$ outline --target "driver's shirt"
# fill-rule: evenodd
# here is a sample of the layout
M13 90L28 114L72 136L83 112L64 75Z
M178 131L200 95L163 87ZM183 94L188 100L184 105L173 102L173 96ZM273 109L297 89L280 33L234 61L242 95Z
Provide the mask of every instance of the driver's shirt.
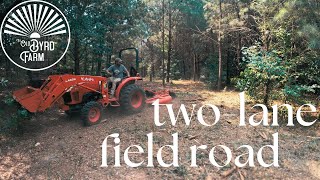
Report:
M127 70L125 66L121 64L122 65L116 66L118 65L113 65L108 68L108 71L112 72L114 78L118 78L123 79L124 75L124 74Z

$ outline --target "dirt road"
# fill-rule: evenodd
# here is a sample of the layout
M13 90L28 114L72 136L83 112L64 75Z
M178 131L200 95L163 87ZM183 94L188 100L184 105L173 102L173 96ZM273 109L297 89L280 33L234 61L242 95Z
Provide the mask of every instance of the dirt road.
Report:
M118 109L108 109L105 116L106 121L98 125L90 127L83 127L81 122L77 116L71 118L55 108L34 117L25 127L23 137L7 137L1 136L0 143L0 179L226 179L239 179L243 178L250 179L320 179L320 141L319 124L310 128L295 127L289 128L284 126L275 128L251 127L238 127L239 111L238 92L213 92L206 90L203 84L198 84L190 82L177 82L172 88L178 96L173 103L175 108L179 107L181 103L188 105L194 104L212 103L219 107L222 115L219 123L213 127L204 127L193 121L187 128L181 118L175 127L168 124L163 127L155 127L153 119L153 107L148 107L141 113L128 116ZM154 135L154 151L164 145L172 143L172 133L179 132L179 153L180 167L162 168L156 162L154 168L147 168L146 165L138 168L131 168L124 165L120 169L112 166L101 168L101 144L106 136L113 133L119 133L123 152L128 146L136 144L140 145L146 149L147 139L146 135L152 131ZM211 165L208 159L209 150L200 151L198 158L198 168L190 168L190 146L205 144L211 147L222 143L234 150L241 145L249 144L256 149L272 142L272 134L279 132L279 144L280 168L264 168L256 164L255 168L236 168L232 165L220 169ZM132 155L132 160L140 161L146 159L146 155ZM169 119L167 113L164 108L161 112L164 121ZM166 151L164 160L170 160L170 153ZM225 154L219 153L217 158L224 160ZM109 164L113 163L113 154L111 150ZM270 152L266 152L266 159L270 158ZM197 87L204 87L197 91L193 91ZM203 116L213 116L209 112ZM235 155L241 153L234 151Z

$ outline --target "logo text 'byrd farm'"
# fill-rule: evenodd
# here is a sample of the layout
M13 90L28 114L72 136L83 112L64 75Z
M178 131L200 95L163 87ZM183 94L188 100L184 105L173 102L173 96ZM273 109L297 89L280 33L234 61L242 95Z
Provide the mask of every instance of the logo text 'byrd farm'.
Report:
M67 51L70 41L70 29L65 16L56 6L44 1L30 0L21 3L13 8L6 16L1 26L1 42L2 48L8 58L16 65L24 69L34 71L38 71L50 68L59 62L63 57Z
M55 42L53 41L39 41L35 39L31 39L33 40L27 42L23 40L18 39L17 41L20 42L20 46L23 47L29 47L29 51L23 51L20 55L20 59L25 63L32 61L45 61L44 54L43 52L46 51L54 51ZM39 51L42 51L42 53L37 52Z

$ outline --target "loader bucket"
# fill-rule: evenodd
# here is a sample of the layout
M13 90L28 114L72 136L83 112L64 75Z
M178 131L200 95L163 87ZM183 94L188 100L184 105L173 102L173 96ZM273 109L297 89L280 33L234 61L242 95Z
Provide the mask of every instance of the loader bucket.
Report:
M37 112L38 109L40 105L43 100L43 94L41 90L28 86L13 92L13 98L26 109L30 112L33 113Z

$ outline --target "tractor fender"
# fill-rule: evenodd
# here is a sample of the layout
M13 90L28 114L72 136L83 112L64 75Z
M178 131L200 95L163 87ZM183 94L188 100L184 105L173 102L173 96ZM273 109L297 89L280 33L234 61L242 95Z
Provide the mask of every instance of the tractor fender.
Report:
M123 80L122 81L119 85L117 89L116 90L115 94L118 100L120 97L120 93L123 88L124 87L128 85L129 84L134 84L136 81L141 80L143 79L140 77L129 77Z

